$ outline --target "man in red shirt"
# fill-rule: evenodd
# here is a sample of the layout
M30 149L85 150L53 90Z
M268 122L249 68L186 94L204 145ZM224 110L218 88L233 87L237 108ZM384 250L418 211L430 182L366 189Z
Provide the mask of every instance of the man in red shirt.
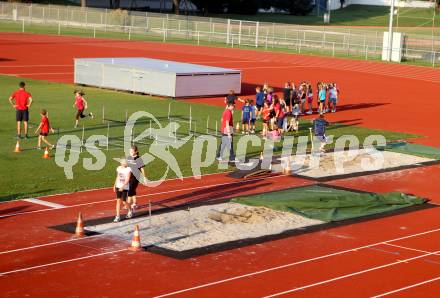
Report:
M19 85L19 89L10 96L9 101L12 106L16 111L17 131L17 139L21 138L21 122L25 122L24 123L25 138L28 139L28 129L29 113L29 109L32 103L32 98L30 93L26 92L25 87L25 83L20 81Z
M236 161L233 146L233 115L234 103L228 103L227 107L224 111L222 115L221 128L222 137L221 142L219 149L217 153L217 161L223 161L222 155L226 147L230 152L229 157L229 161L234 162Z

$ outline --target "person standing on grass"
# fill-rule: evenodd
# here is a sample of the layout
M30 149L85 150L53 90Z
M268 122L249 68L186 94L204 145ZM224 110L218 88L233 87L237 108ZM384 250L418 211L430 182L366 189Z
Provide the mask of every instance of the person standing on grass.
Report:
M313 93L312 86L313 85L309 84L307 86L307 99L309 110L306 114L312 114L313 112Z
M9 102L16 111L17 131L17 139L21 139L21 122L23 122L24 126L25 138L28 139L28 129L29 113L29 109L32 104L32 98L31 94L26 91L24 82L19 82L19 89L12 94L9 98Z
M118 222L121 221L120 212L121 206L123 202L125 207L128 211L126 218L131 218L133 215L131 207L127 202L130 178L132 174L131 175L131 170L127 163L126 159L122 158L120 161L120 166L117 167L116 171L117 173L114 185L114 191L116 194L117 203L116 201L116 214L114 222Z
M75 125L74 128L78 128L79 120L80 118L84 118L88 116L92 118L93 118L93 113L91 113L91 112L86 115L84 115L84 110L88 108L88 104L86 100L84 98L85 93L83 91L79 90L75 90L74 92L75 96L75 102L73 106L77 109Z
M132 208L132 213L134 216L134 211L137 207L136 196L136 191L140 181L141 176L137 177L132 173L142 173L143 177L145 177L145 172L144 168L145 166L143 162L142 158L140 158L139 153L137 146L133 145L130 150L130 155L131 156L127 157L127 162L131 170L131 173L129 181L128 198L128 204L130 204Z
M280 99L276 95L274 96L273 109L275 113L276 127L277 127L278 135L281 135L283 132L283 126L284 118L285 114L282 108L280 101Z
M256 89L256 106L258 111L257 118L258 120L261 116L261 110L264 104L264 100L265 95L260 86L257 86Z
M235 103L237 100L243 103L244 103L244 100L236 96L235 91L231 89L226 97L225 97L224 101L226 105L232 104L235 105Z
M292 90L290 85L289 82L286 82L283 91L283 98L285 102L286 106L286 111L287 113L291 112L291 108L290 110L291 104L291 92Z
M320 142L320 147L319 149L321 153L325 153L325 145L327 144L327 140L328 140L327 136L325 135L326 129L329 124L325 119L323 113L321 113L319 117L319 118L313 120L313 126L314 134L318 139Z
M50 126L48 117L47 116L47 111L43 108L40 113L41 117L41 122L35 131L35 134L37 134L39 130L40 132L38 139L38 145L37 149L41 149L41 142L43 142L48 145L52 149L55 147L45 138L48 136L49 130L53 133L54 133L54 129Z
M262 110L262 114L263 126L262 135L263 139L266 139L268 135L270 122L270 115L271 111L269 103L266 99L264 102L264 104Z
M253 100L249 100L249 103L251 107L251 112L250 129L250 133L254 134L255 132L255 126L258 110L256 106L254 104Z
M325 113L325 109L326 93L326 89L324 85L323 84L319 84L318 86L319 90L318 96L319 100L319 113L321 114Z
M234 105L230 103L227 106L222 115L221 124L221 132L222 136L221 141L217 154L217 160L221 162L223 161L222 155L225 149L228 149L230 153L229 156L229 162L235 162L235 155L233 147L233 115Z
M249 134L250 128L251 111L251 107L248 100L246 100L245 104L242 108L242 134Z
M336 112L337 96L337 90L335 84L330 84L329 87L329 102L328 107L329 105L329 111L333 112L332 113Z

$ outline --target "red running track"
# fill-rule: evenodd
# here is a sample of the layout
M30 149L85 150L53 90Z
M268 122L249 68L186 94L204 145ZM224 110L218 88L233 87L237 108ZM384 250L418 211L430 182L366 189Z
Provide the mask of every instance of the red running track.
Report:
M438 254L440 239L439 210L434 208L342 226L184 260L178 260L146 252L134 253L126 250L127 242L101 235L78 240L68 234L48 227L74 221L79 210L89 219L113 216L114 203L112 190L104 189L39 198L66 207L58 209L22 201L0 203L0 286L4 297L40 296L51 297L90 297L153 296L171 294L195 297L248 297L277 295L319 297L368 297L376 295L419 297L432 297L440 291L440 262ZM244 94L251 94L255 85L267 81L279 89L286 80L335 81L341 86L343 96L339 113L329 115L330 120L368 127L418 134L425 137L414 141L435 146L440 144L438 131L434 121L439 104L434 95L439 93L440 73L433 69L400 65L254 51L144 42L4 33L0 37L0 73L64 83L72 83L74 57L115 56L141 56L243 69ZM201 179L170 180L154 190L142 189L139 201L143 203L150 201L171 206L178 204L273 190L311 184L311 181L286 176L243 183L220 174L205 176ZM436 190L439 165L403 171L330 181L335 185L370 191L403 191L427 197L437 204L440 199ZM196 103L222 105L222 98L192 99Z

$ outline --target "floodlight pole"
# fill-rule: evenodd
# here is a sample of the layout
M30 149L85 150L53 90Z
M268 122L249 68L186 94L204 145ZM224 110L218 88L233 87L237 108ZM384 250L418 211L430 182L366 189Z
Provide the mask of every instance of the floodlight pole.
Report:
M393 26L394 8L394 4L395 0L391 0L390 11L389 23L388 42L388 54L387 61L391 61L392 56L392 52L393 34Z
M327 8L328 12L329 22L330 24L331 9L331 5L332 1L330 0L328 0L327 3Z

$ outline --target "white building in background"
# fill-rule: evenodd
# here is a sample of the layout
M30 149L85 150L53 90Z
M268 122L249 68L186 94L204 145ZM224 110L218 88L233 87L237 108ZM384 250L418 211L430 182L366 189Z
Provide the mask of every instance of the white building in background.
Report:
M435 1L409 0L395 0L395 7L401 7L424 8L430 8L435 5ZM390 6L392 0L345 0L344 7L351 5L360 5L381 6ZM341 0L328 0L331 10L341 9Z

